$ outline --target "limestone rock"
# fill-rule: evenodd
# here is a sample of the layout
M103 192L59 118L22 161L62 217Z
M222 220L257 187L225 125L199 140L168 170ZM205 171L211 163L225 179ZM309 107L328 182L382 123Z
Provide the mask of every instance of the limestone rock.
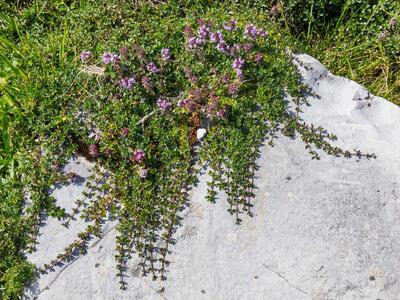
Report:
M114 256L115 242L114 222L106 224L103 238L92 242L89 253L37 279L25 292L28 299L173 299L400 299L400 108L381 98L372 95L355 82L330 74L323 65L308 55L298 55L296 58L305 81L318 97L310 96L309 100L312 106L304 108L303 119L324 127L338 136L337 144L349 150L354 148L377 154L376 160L339 159L322 154L321 161L311 160L301 140L280 136L274 147L264 147L259 162L260 167L256 182L258 188L253 202L255 217L243 217L243 224L238 226L227 211L228 205L222 194L215 205L205 201L207 175L201 176L198 186L192 191L190 207L184 212L183 224L176 234L177 243L172 250L167 281L159 282L139 275L138 260L133 259L128 268L128 289L121 292L116 276ZM30 256L29 260L40 266L52 259L68 244L85 225L81 220L71 223L71 228L66 229L50 217L41 231L37 252ZM57 189L54 194L60 204L68 210L83 191L83 182L90 172L90 163L79 157L65 166L79 175L82 182Z

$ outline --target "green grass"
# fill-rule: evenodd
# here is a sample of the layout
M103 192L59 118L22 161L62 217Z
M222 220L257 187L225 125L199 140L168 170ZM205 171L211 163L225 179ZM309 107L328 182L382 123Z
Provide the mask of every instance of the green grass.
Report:
M302 49L315 57L325 64L332 73L349 78L363 85L374 94L387 99L400 106L400 26L391 27L389 23L392 18L400 19L400 2L380 0L371 6L367 1L355 11L349 12L349 7L345 6L337 22L326 25L323 30L310 28L310 33L295 36ZM387 36L382 39L378 38L379 34L387 30Z
M386 55L381 49L382 46L373 42L366 42L350 48L347 40L342 40L334 43L319 42L310 46L306 46L306 51L321 61L333 73L353 80L364 86L375 95L385 98L394 103L400 106L400 88L399 73L400 60L397 58L392 58ZM337 47L344 50L337 51Z
M53 198L47 195L46 188L56 181L67 180L62 176L51 171L55 162L62 165L72 153L93 142L74 119L74 111L83 107L92 111L104 133L110 127L117 133L120 127L135 124L142 115L151 111L153 103L138 110L122 106L127 104L99 106L92 98L106 100L115 92L109 83L114 75L111 69L106 72L107 81L95 80L83 74L78 54L83 50L91 49L97 65L103 51L115 51L133 41L140 41L149 55L155 56L163 44L168 45L180 59L180 63L195 65L195 61L181 54L177 45L183 41L182 33L176 29L202 15L219 22L226 17L228 8L244 22L248 20L266 27L271 33L273 47L269 55L276 51L268 69L261 70L259 82L265 82L265 89L247 90L246 94L262 101L265 94L280 96L279 83L268 76L269 72L276 74L276 78L285 79L295 95L299 90L294 83L296 78L288 73L284 55L278 50L288 46L308 53L319 59L334 73L354 80L364 85L374 93L400 105L400 57L399 26L389 29L389 19L400 15L400 5L393 1L376 0L376 5L359 5L355 11L349 4L356 0L346 1L340 14L324 14L324 19L316 17L324 6L319 4L304 7L305 20L294 18L290 9L281 4L279 17L271 17L268 12L273 2L257 1L233 1L237 4L218 4L214 1L170 1L169 6L121 0L100 1L94 0L64 1L50 1L40 0L11 2L0 1L0 83L0 237L0 299L19 299L25 283L33 277L34 267L25 260L25 253L34 247L38 216L42 213L59 218L65 217L63 210L56 206ZM167 169L172 165L164 164L163 160L174 162L184 159L189 163L190 147L186 140L187 135L192 133L198 116L191 116L188 126L182 124L182 119L150 120L145 134L132 129L136 137L130 137L132 145L139 139L149 153L150 182L138 191L132 187L143 183L138 178L130 179L137 171L135 166L120 164L129 152L129 147L120 143L111 130L100 146L101 150L111 151L115 157L99 157L100 163L114 170L119 182L134 180L129 192L119 191L119 195L129 207L130 197L139 195L148 202L135 201L149 209L146 219L132 210L127 212L142 222L163 210L154 211L146 206L158 198L172 219L176 208L157 196L160 181L165 180L172 188L166 192L174 194L178 188L166 172L167 180L152 172L151 168ZM240 176L234 178L235 186L229 186L218 174L224 161L211 159L214 180L210 188L209 200L214 200L214 187L225 188L231 194L231 212L238 213L234 205L244 204L243 197L251 195L251 175L246 168L255 166L241 164L241 155L247 151L247 144L257 144L259 127L240 118L241 102L227 97L222 100L240 117L230 119L231 125L223 124L221 131L210 130L209 136L214 138L202 153L203 158L219 157L223 154L234 162L231 166ZM266 103L271 108L266 117L278 123L283 121L289 130L297 130L308 137L312 143L319 143L307 129L282 116L283 103ZM33 204L24 215L24 189L29 186ZM175 129L167 136L157 128L172 124ZM210 70L198 68L204 82L215 83L204 74ZM223 70L229 70L230 62L212 62ZM377 41L377 34L388 29L390 34L383 40ZM103 117L109 112L118 112L118 118L111 120ZM123 233L131 224L125 218L119 228ZM183 87L177 83L166 90L171 93ZM106 212L97 208L95 217L101 216ZM124 245L126 236L121 235L119 245ZM162 150L178 146L178 152ZM259 5L252 9L245 7L249 3ZM125 253L120 249L121 267ZM50 155L42 155L40 148L44 148ZM170 76L184 77L181 71ZM231 143L225 143L225 136L230 136ZM189 168L190 163L178 167L183 169ZM233 198L242 197L240 204ZM138 94L151 100L150 95ZM286 1L296 5L296 0ZM194 180L185 175L185 180ZM248 131L238 130L242 126ZM176 201L184 200L180 195Z
M37 103L42 94L46 94L46 87L57 69L64 63L65 43L60 43L65 37L60 33L51 35L51 44L43 44L43 39L47 34L39 37L37 31L40 27L27 28L24 23L30 18L28 12L22 17L22 10L18 15L14 13L0 14L1 25L0 42L0 180L0 234L2 238L0 242L0 299L16 299L20 297L24 284L32 278L35 267L25 260L25 253L28 249L32 227L32 221L27 215L22 213L25 203L24 188L29 172L23 171L24 165L22 153L28 148L32 146L32 122L35 122ZM38 23L43 22L42 15L46 12L38 13L34 7L30 9L35 12Z

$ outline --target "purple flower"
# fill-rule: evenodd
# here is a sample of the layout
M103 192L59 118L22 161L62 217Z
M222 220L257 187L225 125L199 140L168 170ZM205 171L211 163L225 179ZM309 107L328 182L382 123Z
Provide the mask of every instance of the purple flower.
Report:
M249 25L246 25L245 30L245 36L249 38L254 39L257 37L258 31L258 30L255 25L251 24L247 24Z
M210 33L210 40L212 43L216 43L219 42L219 37L217 32L214 32Z
M232 31L236 29L236 21L232 20L227 22L223 25L223 26L225 30Z
M205 37L206 39L209 33L209 28L208 26L204 24L205 25L200 26L198 30L198 33L200 37L204 39Z
M190 37L188 40L188 47L191 49L193 49L197 47L197 43L196 42L197 38L195 37Z
M120 80L120 86L126 89L131 89L133 85L136 81L136 79L134 77L128 78L129 77L125 77Z
M204 45L205 44L205 40L201 38L197 38L196 40L196 44L199 46Z
M223 34L219 31L215 32L210 33L210 40L212 43L216 43L223 42L224 40Z
M92 53L90 52L92 51L83 51L80 55L80 59L82 63L86 62L88 60Z
M239 84L237 83L233 83L228 86L228 91L229 95L233 95L232 96L237 94L239 90Z
M265 37L268 33L265 31L261 29L258 31L258 35L261 37Z
M89 144L88 151L89 155L93 157L95 157L99 155L98 149L96 144L91 144L90 146Z
M218 46L216 46L219 51L223 53L227 54L229 50L229 48L228 44L224 41L221 42L216 45Z
M121 129L121 136L126 137L129 133L129 129L125 127Z
M193 73L191 69L187 67L184 67L184 71L186 76L189 80L189 81L193 83L197 82L197 78Z
M242 69L244 65L245 62L243 58L239 57L237 58L235 58L232 64L232 67L235 69Z
M229 76L226 74L225 74L221 77L221 81L224 83L227 83L229 80Z
M377 35L377 39L378 41L382 41L383 40L389 36L389 31L385 29L386 30L384 30Z
M154 62L149 62L146 66L147 70L152 73L155 74L159 72L160 70Z
M190 111L194 111L195 107L195 104L192 99L188 98L190 99L179 100L178 103L178 107L188 109Z
M237 55L240 51L240 45L236 44L235 44L231 46L229 50L230 53L233 57L237 56Z
M157 104L159 108L162 112L166 112L169 111L172 105L172 104L163 97L159 97L157 101Z
M185 106L185 100L181 100L183 99L179 100L177 104L179 106L177 107L184 108Z
M243 71L240 69L235 69L236 74L239 79L242 79L243 77Z
M169 48L165 48L161 49L161 57L163 61L169 61L171 57L171 53Z
M245 52L250 52L253 46L251 43L247 43L242 46Z
M104 64L108 64L112 63L115 64L119 63L119 56L117 54L108 52L105 52L102 57L102 61Z
M194 49L204 44L205 43L204 39L203 39L196 37L190 37L188 41L188 45L189 49Z
M146 76L143 76L141 80L142 85L146 90L150 90L153 86L151 82L150 83L150 79Z
M192 75L188 78L191 83L196 83L198 79L197 76L193 75Z
M256 63L257 64L258 64L262 61L263 57L262 53L258 53L260 52L256 53L254 60Z
M140 172L138 173L140 178L143 179L147 178L148 174L148 170L146 168L142 168L138 171Z
M97 141L101 139L101 135L102 133L99 129L95 128L92 128L90 134L89 133L89 138L94 138L95 141Z
M145 156L145 154L143 150L141 149L139 149L134 151L131 157L131 161L140 163L141 162L144 160Z

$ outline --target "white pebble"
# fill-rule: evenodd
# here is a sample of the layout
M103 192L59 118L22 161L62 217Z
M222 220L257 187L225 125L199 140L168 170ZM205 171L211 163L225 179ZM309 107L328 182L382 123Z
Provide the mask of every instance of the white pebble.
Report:
M204 138L207 132L204 128L201 128L197 130L197 140L200 140Z

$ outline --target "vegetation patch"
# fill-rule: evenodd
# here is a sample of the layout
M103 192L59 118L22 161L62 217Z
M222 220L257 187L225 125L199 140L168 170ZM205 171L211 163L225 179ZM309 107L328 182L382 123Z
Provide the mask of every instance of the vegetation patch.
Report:
M20 297L25 282L32 278L35 271L48 272L78 255L85 254L91 238L102 236L102 224L107 220L117 220L116 274L120 277L121 288L126 288L124 277L126 263L134 255L140 258L143 275L149 275L155 280L167 280L171 247L175 243L174 234L180 222L179 212L188 205L188 192L195 184L198 173L205 165L211 177L208 187L207 201L216 202L219 190L227 193L228 211L238 225L247 216L253 216L254 179L260 147L264 142L272 146L278 133L301 138L313 158L318 159L321 151L339 157L375 157L357 150L347 151L330 144L337 138L323 129L303 122L300 113L311 91L302 83L289 49L297 47L291 32L309 30L301 47L311 46L310 37L321 28L300 25L290 19L290 7L275 3L225 3L189 1L170 1L160 4L116 0L108 1L82 1L20 1L17 8L0 2L6 13L1 14L0 59L2 67L0 77L1 138L0 143L1 174L0 193L0 232L4 237L0 243L0 298L13 299ZM83 217L89 224L66 249L43 266L33 266L24 259L25 251L34 251L41 220L50 217L58 218L66 227L74 218ZM95 163L93 176L89 178L84 199L78 199L72 212L66 213L51 196L50 189L54 184L69 184L77 179L76 174L63 172L63 166L73 154L82 155ZM388 53L394 61L397 27L391 24L386 37ZM286 95L291 95L291 106L287 101Z

